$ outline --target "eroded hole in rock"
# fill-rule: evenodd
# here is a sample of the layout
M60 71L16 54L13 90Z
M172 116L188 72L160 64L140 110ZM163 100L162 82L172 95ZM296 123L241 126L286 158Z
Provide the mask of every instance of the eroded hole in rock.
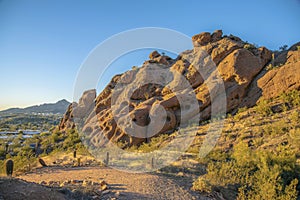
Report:
M159 84L148 83L150 84L146 84L136 89L132 94L130 98L132 100L140 100L144 101L149 99L157 95L156 93L159 91L161 91L163 88L163 86Z
M186 105L185 108L185 110L189 110L191 106L190 105Z
M138 125L139 126L145 126L149 125L150 121L151 121L148 113L138 116L136 116L132 118L132 121Z
M84 133L87 134L91 134L93 130L91 127L87 127L84 129Z
M171 120L170 116L167 116L166 121L168 122L172 121Z
M127 101L123 101L120 105L120 107L123 107L128 106L128 102Z

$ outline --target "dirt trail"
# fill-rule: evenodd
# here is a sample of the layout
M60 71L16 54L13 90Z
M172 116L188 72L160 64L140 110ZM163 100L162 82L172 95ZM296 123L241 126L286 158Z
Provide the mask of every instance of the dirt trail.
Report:
M72 168L58 167L49 167L43 168L36 169L29 173L18 177L27 181L39 183L41 181L52 181L79 180L88 179L92 181L99 181L104 180L108 183L110 192L102 199L113 199L111 194L120 193L116 199L169 199L176 200L208 199L207 197L202 197L197 193L190 190L191 184L191 179L184 177L173 178L158 174L152 174L148 173L144 174L136 173L128 173L104 167L76 167Z

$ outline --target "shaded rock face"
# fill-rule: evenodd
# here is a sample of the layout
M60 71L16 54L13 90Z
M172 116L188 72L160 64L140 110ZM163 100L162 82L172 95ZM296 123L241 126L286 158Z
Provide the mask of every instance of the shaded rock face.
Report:
M62 119L59 124L58 127L59 130L64 131L68 129L72 129L75 128L75 124L73 120L74 115L78 117L78 118L82 118L90 114L94 108L94 101L96 97L96 90L94 89L86 91L85 91L80 99L78 104L75 102L71 103L68 108Z
M73 120L73 114L72 116L73 108L74 103L71 103L68 107L67 111L66 112L60 122L58 126L58 130L62 131L66 131L67 129L71 129L75 128L75 124Z
M78 104L73 103L68 109L59 126L60 131L74 127L73 117L85 118L82 129L85 135L94 136L101 134L111 141L116 142L126 142L128 146L141 144L156 134L170 133L186 122L200 113L199 121L210 118L213 101L208 84L216 80L216 73L220 77L223 83L226 95L226 112L234 112L241 107L255 105L259 97L271 98L291 89L299 89L300 83L299 48L292 46L289 51L277 55L272 61L272 52L265 47L246 49L246 43L236 36L224 36L220 29L211 34L207 32L196 35L192 37L194 49L183 52L175 59L162 55L155 51L149 55L150 60L144 62L143 66L115 76L102 92L96 97L95 89L84 93ZM279 58L284 61L283 66L274 70L266 71L265 66ZM187 101L189 95L194 97L197 102L197 108L191 107L192 103ZM95 137L93 142L100 144L106 142ZM215 68L209 68L212 64ZM152 82L146 80L157 80Z

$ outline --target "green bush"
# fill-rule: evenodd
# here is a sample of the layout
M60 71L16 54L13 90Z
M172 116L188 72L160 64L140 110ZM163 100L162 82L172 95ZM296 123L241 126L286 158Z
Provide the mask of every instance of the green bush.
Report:
M267 124L262 127L263 131L263 132L265 135L276 136L283 135L288 133L290 128L289 124L284 121L286 120L279 120L281 121L274 122Z
M51 137L52 143L56 143L62 140L62 133L61 133L57 131L56 131L52 133Z
M284 147L281 146L273 152L262 150L253 150L249 148L247 144L241 142L237 145L234 148L230 158L222 161L210 161L207 167L207 173L199 178L194 182L194 186L193 188L202 192L210 192L210 188L226 188L232 185L235 189L237 199L247 199L251 200L262 199L276 199L280 200L287 199L297 199L298 192L297 188L299 177L299 166L296 165L296 159L295 152L290 151Z
M252 51L257 48L255 46L254 44L246 43L243 47L248 50L251 51Z
M81 140L79 136L77 131L74 129L72 129L67 131L66 136L63 142L63 148L66 149L73 149L75 148L77 144L81 143Z
M267 100L262 100L264 99L260 100L255 108L256 112L263 115L264 116L268 116L273 113L272 112L270 105L269 105Z
M296 90L292 90L292 91L285 93L287 92L285 92L280 95L280 99L283 103L287 103L288 104L292 107L300 106L300 91Z
M0 159L3 158L5 158L6 153L4 148L0 148Z
M149 152L150 152L154 151L160 148L162 148L163 143L166 142L169 136L168 134L163 134L156 137L154 137L150 139L151 141L147 143L148 142L145 142L141 145L138 147L131 147L127 150L132 151Z
M193 184L193 185L192 189L195 190L206 193L211 193L212 191L212 187L210 183L202 177L199 177Z

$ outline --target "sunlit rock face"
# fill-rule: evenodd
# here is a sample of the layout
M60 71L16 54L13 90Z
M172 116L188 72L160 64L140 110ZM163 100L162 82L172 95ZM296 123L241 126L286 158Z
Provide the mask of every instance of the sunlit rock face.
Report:
M75 118L80 118L83 132L89 135L95 135L99 134L114 142L125 142L128 146L141 144L155 135L174 132L190 118L199 115L199 122L210 118L211 112L212 99L208 85L217 76L221 77L226 92L226 106L227 112L235 112L238 108L246 106L250 107L256 104L260 96L268 99L276 96L285 91L300 88L300 58L299 43L293 46L289 50L276 54L264 47L258 48L243 41L235 36L223 36L221 29L211 33L205 32L192 37L194 48L183 52L176 58L171 58L155 51L149 55L149 60L144 62L140 68L135 68L112 78L110 82L97 97L95 90L86 91L78 103L73 103L68 109L59 126L60 131L64 131L75 126L74 122ZM266 66L275 63L281 63L282 67L267 72ZM191 99L189 95L194 97L197 106L185 99ZM215 68L209 68L212 64ZM217 83L212 87L218 87ZM100 143L105 141L97 141Z

